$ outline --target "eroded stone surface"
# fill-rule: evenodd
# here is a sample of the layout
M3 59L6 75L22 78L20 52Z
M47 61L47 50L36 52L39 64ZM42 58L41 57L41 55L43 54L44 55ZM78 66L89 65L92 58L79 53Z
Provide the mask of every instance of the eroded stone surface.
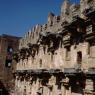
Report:
M17 69L15 75L16 77L15 88L18 94L16 95L94 95L95 93L95 81L94 83L95 77L95 40L95 32L94 34L95 28L94 30L95 22L95 16L94 18L95 12L95 0L81 0L79 5L74 4L70 4L69 0L64 0L64 3L62 4L61 11L61 15L59 16L54 15L56 14L50 13L49 13L48 17L47 24L42 25L38 25L36 26L30 31L20 40L18 58L17 65Z

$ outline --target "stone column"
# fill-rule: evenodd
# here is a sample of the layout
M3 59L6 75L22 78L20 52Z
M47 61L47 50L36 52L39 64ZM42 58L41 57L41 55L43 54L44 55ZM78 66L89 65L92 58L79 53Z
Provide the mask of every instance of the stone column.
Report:
M39 83L39 80L37 79L33 81L32 88L32 94L30 95L37 95L38 89L39 85L38 87Z
M22 85L20 79L16 81L18 82L15 84L17 84L16 87L16 91L17 95L23 95L22 92Z
M26 84L26 91L27 95L31 95L30 92L30 84L29 79Z
M25 93L24 92L24 81L22 81L21 84L21 94Z
M47 85L48 91L48 95L57 95L57 91L58 93L57 88L56 81L56 77L52 75L50 79L49 80L48 84Z
M63 85L62 86L62 95L72 95L71 92L71 87L69 83L70 80L67 76L66 78L62 80Z
M33 95L33 82L32 80L30 86L31 94L29 95Z
M48 88L45 86L43 86L43 95L48 95Z
M71 87L68 87L68 89L66 89L66 95L71 95Z
M66 89L64 85L62 87L62 95L66 95Z
M23 66L22 68L23 64L22 66L23 62L21 58L19 64L19 69L22 70Z
M15 84L15 94L17 95L18 87L18 82L17 77L16 75Z
M27 83L25 79L24 80L24 81L22 85L23 89L24 89L23 94L23 95L27 95L26 91L27 85Z

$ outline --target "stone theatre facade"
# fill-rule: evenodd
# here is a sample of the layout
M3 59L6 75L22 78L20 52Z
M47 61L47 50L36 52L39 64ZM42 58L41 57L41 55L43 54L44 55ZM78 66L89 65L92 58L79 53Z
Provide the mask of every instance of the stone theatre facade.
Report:
M64 1L61 8L61 12L60 16L57 16L52 13L49 13L47 23L43 25L37 25L32 29L28 32L26 34L20 41L19 47L19 51L18 52L14 54L14 59L16 60L17 64L16 70L14 74L15 80L15 92L13 92L17 95L95 95L95 0L80 0L80 4L71 4L68 0L64 0Z

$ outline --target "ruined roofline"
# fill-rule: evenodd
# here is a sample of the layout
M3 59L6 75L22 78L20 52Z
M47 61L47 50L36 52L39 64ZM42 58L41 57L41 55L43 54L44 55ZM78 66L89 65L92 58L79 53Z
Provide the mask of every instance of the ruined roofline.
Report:
M54 32L58 31L62 29L62 26L63 28L65 24L63 24L65 21L69 23L69 24L73 21L73 17L75 16L79 16L80 18L85 19L86 18L86 15L82 14L81 13L82 4L81 3L79 4L70 4L69 8L70 6L69 11L70 9L69 13L70 12L68 16L67 13L65 17L65 13L62 17L61 13L59 16L57 16L54 14L55 13L49 12L47 20L47 23L46 23L42 25L38 24L36 25L31 29L30 30L30 31L26 33L24 37L22 39L25 46L25 44L27 41L29 41L30 40L31 44L33 40L37 38L40 32L52 32L53 31ZM53 21L57 19L57 17L59 18L59 20L58 22L54 21L56 22ZM63 7L64 9L69 9L66 7L69 7L67 5L65 6L66 8L64 8L64 5ZM60 24L60 28L56 30L55 29L57 26L58 28ZM37 25L38 27L41 29L37 29ZM49 31L50 29L51 31ZM31 39L29 39L30 37ZM24 43L24 41L25 41L25 43ZM85 18L84 17L85 15ZM25 40L28 40L26 41Z
M61 20L61 14L59 15L55 15L51 10L48 14L48 16L47 21L50 15L51 16L56 17L60 17ZM42 24L37 24L30 29L28 29L32 31L30 32L36 32L34 31L33 30L34 27L35 29L36 25L40 25L42 28L44 25L48 25L48 21L46 23ZM73 4L71 4L70 0L68 0L69 2L70 2L70 6ZM77 4L75 5L79 7L79 4ZM63 3L66 1L67 1L67 0L63 0L65 1ZM46 27L48 28L49 26ZM53 19L52 18L52 20L53 20ZM26 34L27 34L27 33L26 32ZM63 4L62 4L62 5L63 5Z
M48 29L49 28L53 28L53 27L55 23L58 24L62 22L61 19L61 14L57 16L57 14L56 16L53 12L49 12L48 14L47 23L46 23L42 25L38 24L34 26L32 26L34 27L29 30L31 31L28 31L22 39L23 41L20 42L23 42L25 47L26 45L25 46L26 41L25 42L24 44L24 40L24 39L29 40L30 36L31 36L32 39L36 39L34 37L34 35L36 35L37 30L36 32L37 26L41 28L40 29L39 33L42 32L47 32L45 31L50 32Z

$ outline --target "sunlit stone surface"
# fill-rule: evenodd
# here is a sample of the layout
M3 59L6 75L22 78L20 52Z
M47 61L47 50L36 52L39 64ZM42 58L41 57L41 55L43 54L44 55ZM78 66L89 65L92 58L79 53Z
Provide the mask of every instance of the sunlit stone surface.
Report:
M64 0L64 3L62 4L60 16L57 16L52 13L49 13L48 18L47 24L42 25L38 25L31 29L33 31L29 31L20 41L18 54L13 55L17 57L15 59L17 63L16 72L14 73L15 77L15 89L14 94L19 95L95 95L95 43L95 0L81 0L79 5L71 4L69 0Z

